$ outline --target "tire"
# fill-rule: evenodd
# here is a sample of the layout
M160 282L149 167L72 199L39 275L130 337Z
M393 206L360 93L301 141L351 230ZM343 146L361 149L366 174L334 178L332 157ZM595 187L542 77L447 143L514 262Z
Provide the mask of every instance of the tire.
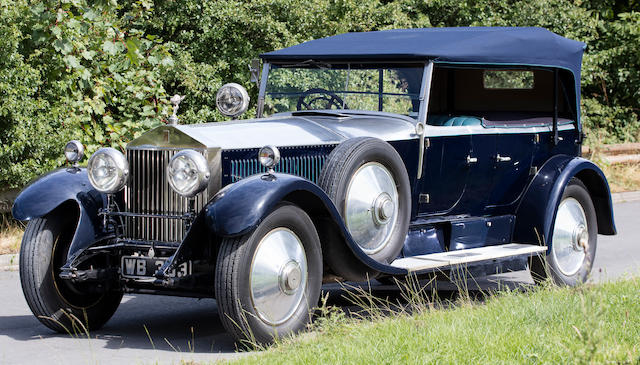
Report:
M75 222L62 215L51 214L44 217L31 220L27 226L22 241L19 266L20 279L25 298L30 309L40 322L49 328L57 332L74 334L99 329L112 317L119 305L123 294L119 292L110 291L102 293L89 292L89 283L75 284L59 278L60 268L64 265L71 240L75 227Z
M580 180L573 178L567 185L557 208L556 219L552 236L549 253L543 258L537 256L532 258L530 265L532 276L536 282L541 282L550 277L556 284L566 286L576 286L586 281L591 271L597 245L597 219L594 205L586 187ZM569 216L578 218L570 220L565 219Z
M396 258L402 249L408 230L411 211L411 198L409 178L402 159L391 145L379 139L368 137L361 137L348 140L342 143L331 152L320 175L318 184L330 197L341 214L346 225L355 241L366 254L376 261L387 264ZM384 188L379 191L358 188L367 185L367 178L372 176L379 180L377 186L388 185L395 185L395 190ZM389 217L380 201L387 202L387 196L393 200L393 214ZM327 258L327 262L331 263L331 258Z
M305 328L319 299L322 281L322 254L320 242L312 220L303 210L292 204L283 203L270 213L252 233L233 238L225 238L222 242L218 256L215 277L215 291L219 314L224 327L238 342L261 343L270 343L275 338L297 332Z

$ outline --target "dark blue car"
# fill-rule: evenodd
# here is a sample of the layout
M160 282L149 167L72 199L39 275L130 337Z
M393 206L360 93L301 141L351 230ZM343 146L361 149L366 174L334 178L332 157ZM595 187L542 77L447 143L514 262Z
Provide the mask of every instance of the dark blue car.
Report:
M30 220L21 247L20 272L25 296L34 314L49 328L60 331L70 328L74 317L84 320L90 329L101 327L117 309L124 292L216 298L223 325L238 340L250 338L263 342L304 328L318 300L323 281L387 280L412 274L421 278L463 268L477 275L530 268L536 279L550 278L559 284L575 285L586 280L594 258L598 234L616 234L608 182L599 167L580 157L583 135L580 120L580 69L584 45L539 28L438 28L342 34L263 54L256 119L180 126L176 112L182 97L171 98L175 108L169 124L149 131L129 144L124 152L105 147L92 154L85 169L77 166L83 155L83 145L73 140L64 149L73 167L53 171L26 188L17 199L12 212L17 219ZM216 102L222 113L235 119L247 109L250 99L242 86L228 83L219 91ZM252 79L259 81L256 63Z

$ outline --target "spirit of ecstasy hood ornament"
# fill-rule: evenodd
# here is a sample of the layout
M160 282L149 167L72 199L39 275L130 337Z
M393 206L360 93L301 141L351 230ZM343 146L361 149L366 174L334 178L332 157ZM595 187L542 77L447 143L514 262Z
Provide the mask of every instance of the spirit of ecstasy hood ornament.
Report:
M181 96L176 94L170 98L170 102L173 106L173 113L169 118L168 120L170 125L177 125L179 121L179 117L178 119L177 114L179 107L179 105L185 97L186 96Z

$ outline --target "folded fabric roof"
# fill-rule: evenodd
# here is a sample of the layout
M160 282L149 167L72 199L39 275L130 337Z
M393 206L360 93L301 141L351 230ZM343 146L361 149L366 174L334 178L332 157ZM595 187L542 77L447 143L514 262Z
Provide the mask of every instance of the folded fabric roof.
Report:
M581 61L585 43L565 38L543 28L529 27L458 27L456 28L431 28L386 30L370 32L348 33L310 41L260 55L265 61L274 62L303 61L311 59L325 61L352 61L430 60L453 63L516 64L557 67L570 70L579 79Z
M278 63L300 62L311 60L330 62L365 62L422 61L431 60L438 63L450 63L496 65L521 65L559 68L568 70L573 74L576 94L576 109L579 121L580 75L582 56L586 45L582 42L565 38L543 28L535 27L454 27L450 28L431 28L399 29L367 32L347 33L309 41L286 48L262 54L261 58L267 62Z

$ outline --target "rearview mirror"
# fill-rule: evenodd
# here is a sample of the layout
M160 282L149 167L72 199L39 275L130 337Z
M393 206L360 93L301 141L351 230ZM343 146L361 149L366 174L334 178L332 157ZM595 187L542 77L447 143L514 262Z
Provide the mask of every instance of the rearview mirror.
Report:
M250 81L259 84L259 75L260 63L260 59L252 59L249 65L250 74Z

